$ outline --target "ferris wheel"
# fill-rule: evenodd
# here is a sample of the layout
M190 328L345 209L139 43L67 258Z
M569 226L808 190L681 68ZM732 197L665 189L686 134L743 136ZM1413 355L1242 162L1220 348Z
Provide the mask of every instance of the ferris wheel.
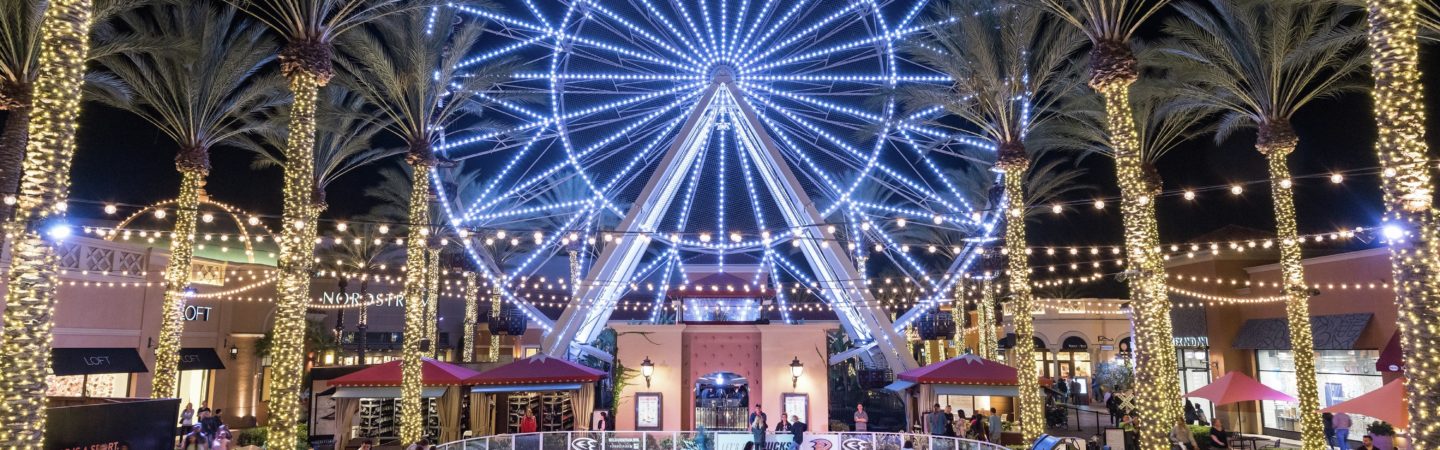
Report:
M995 175L953 157L955 146L987 150L990 146L924 125L938 110L904 111L895 94L909 86L950 83L949 77L907 61L904 39L935 22L924 16L927 0L581 0L561 1L515 0L498 11L455 6L487 26L489 47L462 63L470 67L506 60L523 67L492 99L494 128L486 132L451 138L440 150L459 165L437 172L437 185L461 190L440 178L474 177L446 210L455 225L523 235L524 245L501 239L468 248L496 282L542 273L554 257L569 253L579 272L571 305L556 324L532 315L547 331L546 352L556 356L593 339L621 297L632 295L639 285L684 285L688 266L724 271L736 266L813 288L834 310L853 340L874 345L895 368L909 358L896 332L943 297L992 231L999 217L986 209L985 188ZM875 309L864 280L877 272L909 279L934 297L894 322ZM910 251L916 234L947 243L940 251Z

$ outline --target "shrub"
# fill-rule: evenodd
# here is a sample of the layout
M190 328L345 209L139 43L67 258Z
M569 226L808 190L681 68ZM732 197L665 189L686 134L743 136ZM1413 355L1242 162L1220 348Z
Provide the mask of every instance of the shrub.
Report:
M1396 434L1393 426L1387 422L1381 421L1376 421L1367 426L1367 430L1371 435L1382 436L1393 436Z
M237 446L252 446L264 447L267 441L268 429L264 427L256 427L239 431L235 441Z

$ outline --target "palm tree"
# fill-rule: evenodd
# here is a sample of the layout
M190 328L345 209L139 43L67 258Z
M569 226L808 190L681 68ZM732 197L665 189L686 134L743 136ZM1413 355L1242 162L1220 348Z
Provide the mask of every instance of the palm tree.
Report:
M1008 1L979 1L953 0L940 5L939 16L956 20L946 25L927 28L918 43L909 49L917 61L949 75L953 82L951 89L918 91L907 94L916 109L938 106L966 123L960 132L969 132L998 146L995 169L1002 173L1004 205L998 205L1008 218L1004 240L1007 251L1009 289L1015 306L1014 325L1018 340L1028 342L1035 331L1029 312L1033 304L1026 251L1025 214L1027 203L1025 188L1032 157L1044 148L1027 147L1027 137L1034 132L1044 132L1048 123L1061 119L1060 101L1077 85L1067 68L1083 42L1077 30L1048 18L1042 10L1021 6ZM1020 393L1019 402L1021 437L1026 442L1032 441L1045 430L1038 374L1033 364L1019 364ZM1017 346L1019 361L1033 360L1032 346Z
M1138 347L1158 351L1136 356L1141 389L1139 399L1142 420L1140 446L1147 449L1164 448L1166 433L1181 416L1178 368L1175 358L1169 351L1173 333L1165 287L1165 268L1162 254L1152 251L1159 243L1153 198L1160 192L1161 185L1158 173L1142 159L1130 98L1130 87L1139 78L1138 61L1129 42L1139 26L1166 4L1169 0L1034 0L1085 34L1091 42L1089 85L1103 96L1107 131L1111 135L1120 195L1129 270L1137 275L1130 281L1131 296L1136 306L1136 334Z
M272 59L276 44L261 25L238 15L234 7L184 3L139 9L120 15L116 21L136 35L173 40L183 51L166 50L108 55L98 60L130 95L119 98L101 97L101 101L139 116L163 132L181 148L175 162L182 176L168 264L164 274L164 304L157 348L152 398L174 397L178 386L180 335L184 323L180 313L190 278L198 211L204 192L205 178L210 168L209 151L249 129L251 125L244 119L285 101L278 78L259 74Z
M1397 305L1400 311L1398 323L1407 361L1440 361L1440 336L1430 330L1440 318L1440 253L1440 231L1433 205L1435 190L1429 165L1429 151L1425 139L1424 95L1422 91L1418 35L1420 24L1432 30L1437 23L1435 2L1411 0L1366 0L1371 71L1374 82L1372 94L1378 131L1376 149L1384 175L1381 186L1387 210L1384 221L1405 231L1404 238L1389 243ZM1431 417L1440 407L1440 376L1420 376L1406 383L1411 417ZM1440 442L1440 420L1420 420L1410 426L1411 438L1416 442ZM1419 15L1417 4L1424 4L1426 15Z
M460 21L451 8L430 11L411 10L378 20L344 38L339 66L346 82L366 98L388 123L386 129L406 144L411 184L406 222L410 224L407 237L405 297L418 300L437 283L434 276L427 277L427 259L438 260L437 255L429 250L432 226L440 222L432 221L430 179L439 161L433 148L444 139L446 132L457 132L469 125L480 110L484 94L513 73L513 68L504 62L461 70L461 62L478 45L483 29L476 21ZM420 387L421 383L420 346L429 326L424 319L427 307L420 302L407 301L402 365L401 442L413 442L422 436ZM427 29L427 22L456 25Z
M1317 450L1326 447L1319 411L1308 301L1311 295L1305 281L1287 158L1300 142L1290 123L1295 114L1313 101L1360 88L1355 76L1364 69L1365 60L1354 52L1362 42L1358 28L1346 24L1355 17L1332 3L1275 2L1248 0L1210 0L1205 3L1182 3L1175 5L1183 17L1166 21L1165 29L1173 38L1160 51L1159 61L1184 80L1182 102L1191 102L1223 112L1215 139L1222 141L1240 127L1258 128L1256 149L1267 159L1274 203L1284 291L1298 386L1303 448Z
M1120 153L1122 146L1115 142L1121 138L1111 133L1114 111L1107 100L1094 95L1076 97L1072 104L1077 116L1089 116L1087 120L1067 123L1066 129L1057 131L1057 135L1079 145L1082 151L1101 154L1113 159L1134 156L1134 163L1153 171L1155 162L1185 142L1212 132L1214 110L1178 101L1174 93L1179 89L1167 83L1149 81L1136 85L1134 101L1125 108L1134 114L1127 121L1136 135L1132 147L1134 154L1127 156ZM1148 352L1142 347L1136 353L1137 373L1151 384L1175 382L1176 386L1164 387L1173 391L1151 392L1159 387L1141 387L1141 395L1167 395L1156 400L1142 400L1142 406L1149 411L1164 411L1156 408L1165 406L1179 394L1178 380L1171 379L1179 372L1160 372L1153 366L1173 362L1173 341L1168 339L1151 346L1160 350ZM1155 331L1151 325L1161 323L1168 327L1170 302L1163 281L1157 286L1159 302L1154 310L1135 309L1133 318L1138 338L1141 331ZM1181 417L1170 419L1149 418L1152 422L1141 422L1142 448L1168 448L1165 435ZM1155 234L1153 196L1143 196L1143 205L1138 201L1129 210L1148 211L1146 218L1152 226L1145 228L1146 234ZM1133 222L1126 220L1128 254L1147 256L1152 253L1160 260L1159 253L1143 250L1158 248L1158 244L1135 250L1129 229ZM1126 258L1131 271L1138 270L1133 255ZM1138 297L1136 284L1142 280L1131 279L1132 297ZM1159 441L1158 447L1146 447L1145 442ZM1149 329L1140 327L1143 321L1147 321ZM1159 193L1159 185L1155 183L1153 192Z
M271 385L270 438L275 442L293 442L297 439L304 360L302 338L318 217L325 206L314 190L315 167L313 157L316 135L316 114L319 92L333 77L333 43L336 38L367 22L393 13L423 6L427 2L394 0L227 0L266 24L286 41L278 56L281 68L294 99L289 118L285 155L281 243L277 264L279 271L275 350L272 356L273 381Z
M0 196L17 196L21 178L21 167L29 135L28 128L33 107L34 84L39 71L39 56L41 37L40 23L45 13L47 2L42 0L9 0L0 5L0 111L8 112L0 129ZM115 39L100 43L92 43L87 55L90 59L124 50L144 47L155 43L131 36L126 39ZM103 22L115 14L133 8L144 0L102 0L94 2L90 23ZM89 95L92 89L114 95L124 94L119 91L104 92L116 88L108 83L108 78L87 73L85 86ZM13 204L0 202L0 219L10 219L15 209Z

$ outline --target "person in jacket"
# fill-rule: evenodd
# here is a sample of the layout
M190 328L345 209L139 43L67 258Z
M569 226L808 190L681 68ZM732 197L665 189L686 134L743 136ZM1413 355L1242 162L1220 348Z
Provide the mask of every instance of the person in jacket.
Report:
M1183 422L1177 422L1170 433L1169 438L1172 444L1178 446L1184 450L1199 450L1199 445L1194 438L1193 434L1187 425Z
M761 405L757 403L753 407L752 411L748 418L749 430L752 434L752 440L756 445L757 449L761 450L765 449L768 419L763 410Z
M790 419L789 432L792 434L793 440L791 447L792 450L799 450L801 445L804 441L804 434L808 429L808 425L800 420L798 416L791 416Z
M538 423L535 417L530 410L527 409L521 420L520 427L520 433L533 433L538 431Z
M1333 414L1332 425L1335 430L1335 437L1334 446L1344 449L1348 448L1348 437L1352 424L1352 420L1348 414L1342 412Z

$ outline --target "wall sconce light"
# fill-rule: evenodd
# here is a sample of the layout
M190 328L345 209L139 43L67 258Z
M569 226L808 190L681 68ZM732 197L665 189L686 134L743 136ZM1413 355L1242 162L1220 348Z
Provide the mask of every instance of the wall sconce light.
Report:
M798 359L796 356L789 365L792 376L792 388L798 387L798 379L803 373L804 368L802 363Z
M231 360L237 360L239 351L238 346L232 344L229 348L229 353Z
M651 379L653 375L654 371L654 365L651 360L647 356L641 364L641 373L645 380L647 388L651 387Z

